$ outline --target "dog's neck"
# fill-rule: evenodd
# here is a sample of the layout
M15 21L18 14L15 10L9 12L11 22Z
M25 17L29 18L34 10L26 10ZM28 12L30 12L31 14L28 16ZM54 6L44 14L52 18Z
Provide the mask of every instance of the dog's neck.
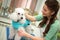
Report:
M20 23L23 24L24 24L26 20L20 20Z

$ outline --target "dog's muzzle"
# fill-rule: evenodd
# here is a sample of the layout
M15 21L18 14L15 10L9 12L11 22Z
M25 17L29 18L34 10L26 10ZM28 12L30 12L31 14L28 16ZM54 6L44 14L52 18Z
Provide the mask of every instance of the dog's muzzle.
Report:
M23 17L20 18L23 19Z
M20 20L17 20L18 23Z

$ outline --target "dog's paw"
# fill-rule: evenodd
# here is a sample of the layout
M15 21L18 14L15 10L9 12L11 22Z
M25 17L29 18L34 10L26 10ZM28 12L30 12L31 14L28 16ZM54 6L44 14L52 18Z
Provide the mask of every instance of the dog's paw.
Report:
M23 30L25 31L26 30L22 27L21 26L18 30L18 31Z

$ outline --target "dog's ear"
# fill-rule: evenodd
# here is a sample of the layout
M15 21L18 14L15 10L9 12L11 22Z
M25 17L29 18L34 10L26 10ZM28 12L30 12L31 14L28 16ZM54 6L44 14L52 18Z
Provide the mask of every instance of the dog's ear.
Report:
M32 13L31 9L24 8L26 9L24 9L26 14L27 13L30 15L32 15Z
M8 14L8 18L10 18L10 15L12 14Z
M10 18L12 13L10 14L8 14L8 18Z

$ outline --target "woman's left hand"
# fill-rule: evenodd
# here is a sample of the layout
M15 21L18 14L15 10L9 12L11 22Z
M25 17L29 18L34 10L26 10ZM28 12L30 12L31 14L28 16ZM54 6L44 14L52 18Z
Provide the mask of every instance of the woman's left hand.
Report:
M39 37L35 37L31 40L44 40L44 39Z
M25 36L26 34L26 32L25 31L21 29L21 30L18 31L18 35L21 36Z

